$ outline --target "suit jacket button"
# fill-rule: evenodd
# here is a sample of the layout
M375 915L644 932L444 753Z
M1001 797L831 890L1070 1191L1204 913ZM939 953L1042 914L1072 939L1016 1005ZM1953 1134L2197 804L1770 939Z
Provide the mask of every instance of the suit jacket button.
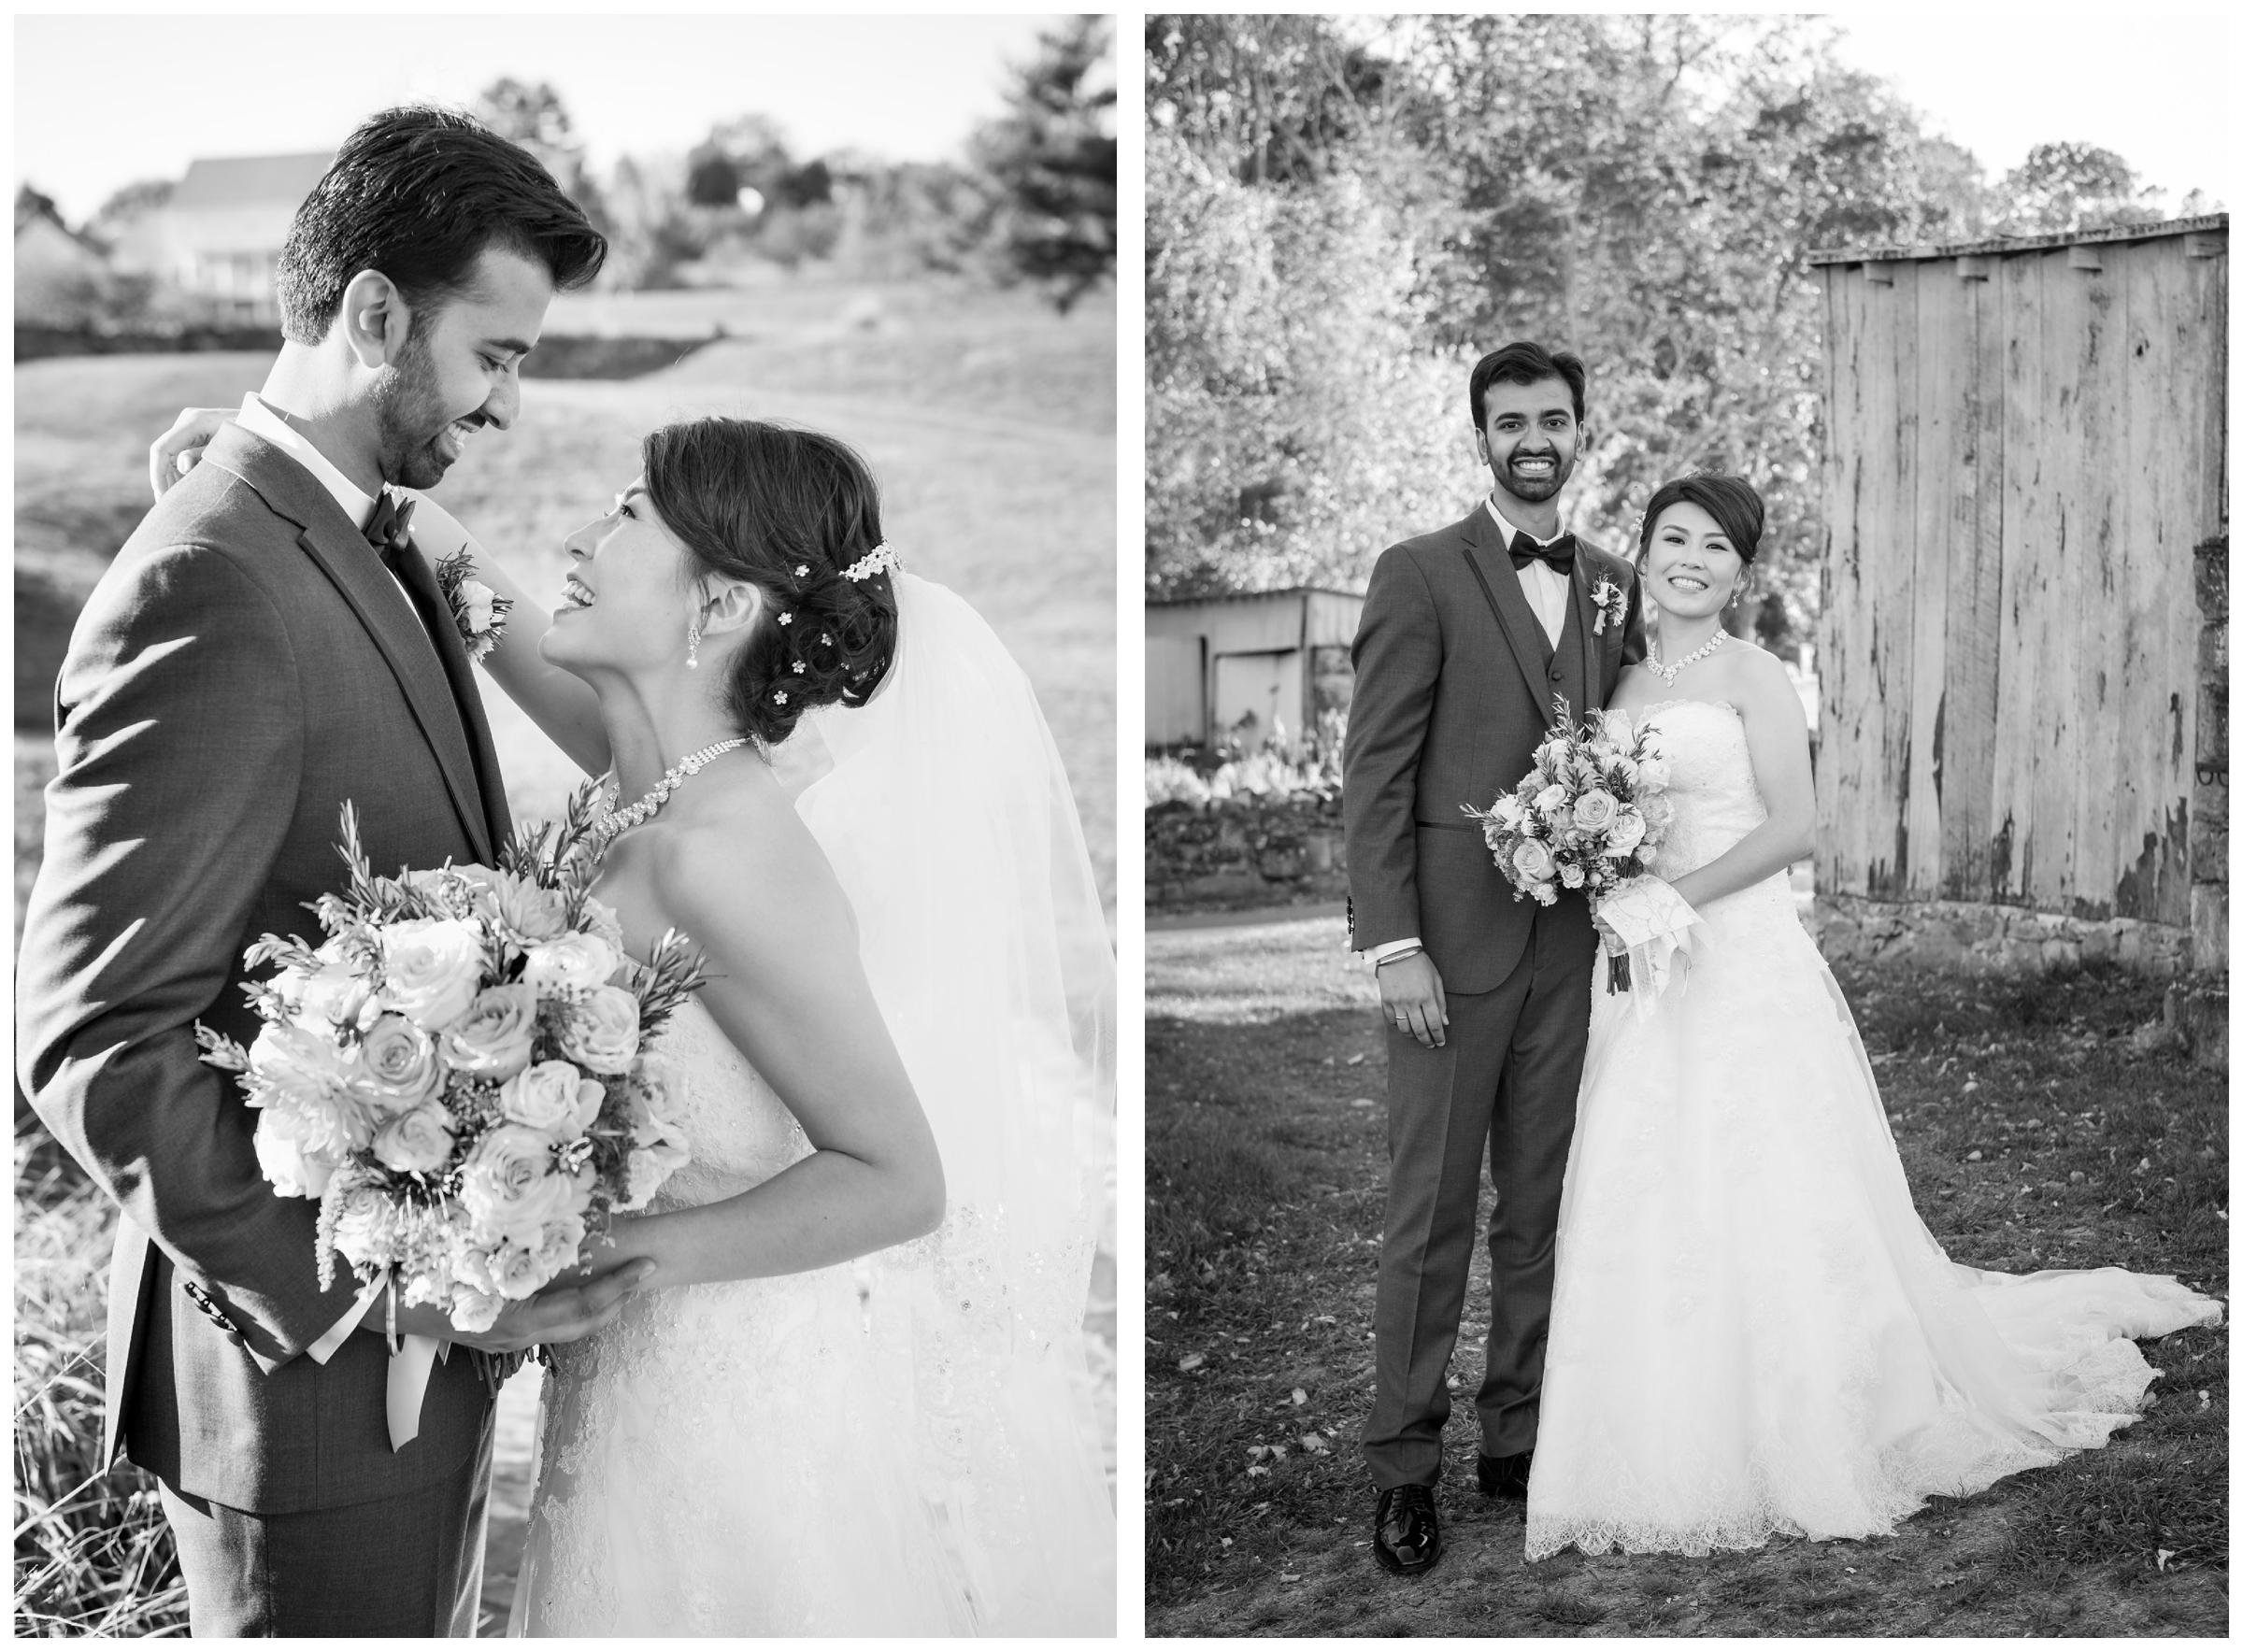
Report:
M1551 681L1558 682L1562 680L1563 676L1562 669L1554 661L1550 668L1550 676Z

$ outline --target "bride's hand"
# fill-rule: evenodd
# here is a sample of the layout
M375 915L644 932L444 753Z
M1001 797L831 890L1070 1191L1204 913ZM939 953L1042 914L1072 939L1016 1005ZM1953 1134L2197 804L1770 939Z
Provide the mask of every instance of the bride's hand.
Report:
M423 1334L496 1353L512 1353L537 1346L572 1342L601 1329L620 1312L624 1298L641 1286L655 1270L655 1262L640 1257L586 1280L579 1270L570 1270L531 1298L509 1303L488 1330L473 1333L458 1331L441 1311L431 1306L398 1307L394 1326L402 1333ZM370 1320L365 1329L379 1329Z
M151 443L149 451L149 472L152 491L159 498L201 459L204 449L221 427L237 418L237 409L188 407L180 412L171 428Z

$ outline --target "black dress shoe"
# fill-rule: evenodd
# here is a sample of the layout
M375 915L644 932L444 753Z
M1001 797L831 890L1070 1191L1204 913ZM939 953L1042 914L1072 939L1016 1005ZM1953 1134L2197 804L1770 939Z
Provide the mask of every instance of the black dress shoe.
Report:
M1373 1541L1374 1554L1380 1567L1396 1575L1416 1575L1430 1570L1441 1555L1438 1520L1432 1487L1407 1484L1380 1493Z
M1480 1491L1490 1497L1524 1500L1527 1496L1534 1452L1530 1451L1502 1456L1479 1455L1476 1465Z

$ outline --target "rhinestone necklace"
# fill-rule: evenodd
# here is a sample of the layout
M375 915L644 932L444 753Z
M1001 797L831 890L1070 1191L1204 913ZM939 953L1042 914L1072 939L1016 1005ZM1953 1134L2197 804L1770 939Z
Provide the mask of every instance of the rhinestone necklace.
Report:
M737 736L707 746L686 756L665 773L652 789L627 808L612 810L607 819L593 828L594 847L604 850L614 838L651 819L666 803L672 792L683 779L696 774L720 755L748 744L746 736Z
M1718 628L1707 642L1673 665L1664 664L1656 639L1651 642L1645 664L1671 689L1681 671L1711 655L1727 640L1727 633Z

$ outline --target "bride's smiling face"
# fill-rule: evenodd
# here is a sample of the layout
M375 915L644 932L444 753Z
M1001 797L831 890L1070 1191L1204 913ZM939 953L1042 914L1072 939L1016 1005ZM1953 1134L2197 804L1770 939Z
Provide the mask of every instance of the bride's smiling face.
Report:
M1699 505L1684 500L1666 507L1655 523L1645 552L1644 576L1649 594L1661 609L1680 618L1699 618L1719 612L1727 602L1747 565L1716 519Z
M663 524L646 491L642 475L620 492L607 512L570 534L564 544L574 561L540 649L547 661L579 675L598 667L621 670L684 663L690 628L701 611L704 599L688 552Z

